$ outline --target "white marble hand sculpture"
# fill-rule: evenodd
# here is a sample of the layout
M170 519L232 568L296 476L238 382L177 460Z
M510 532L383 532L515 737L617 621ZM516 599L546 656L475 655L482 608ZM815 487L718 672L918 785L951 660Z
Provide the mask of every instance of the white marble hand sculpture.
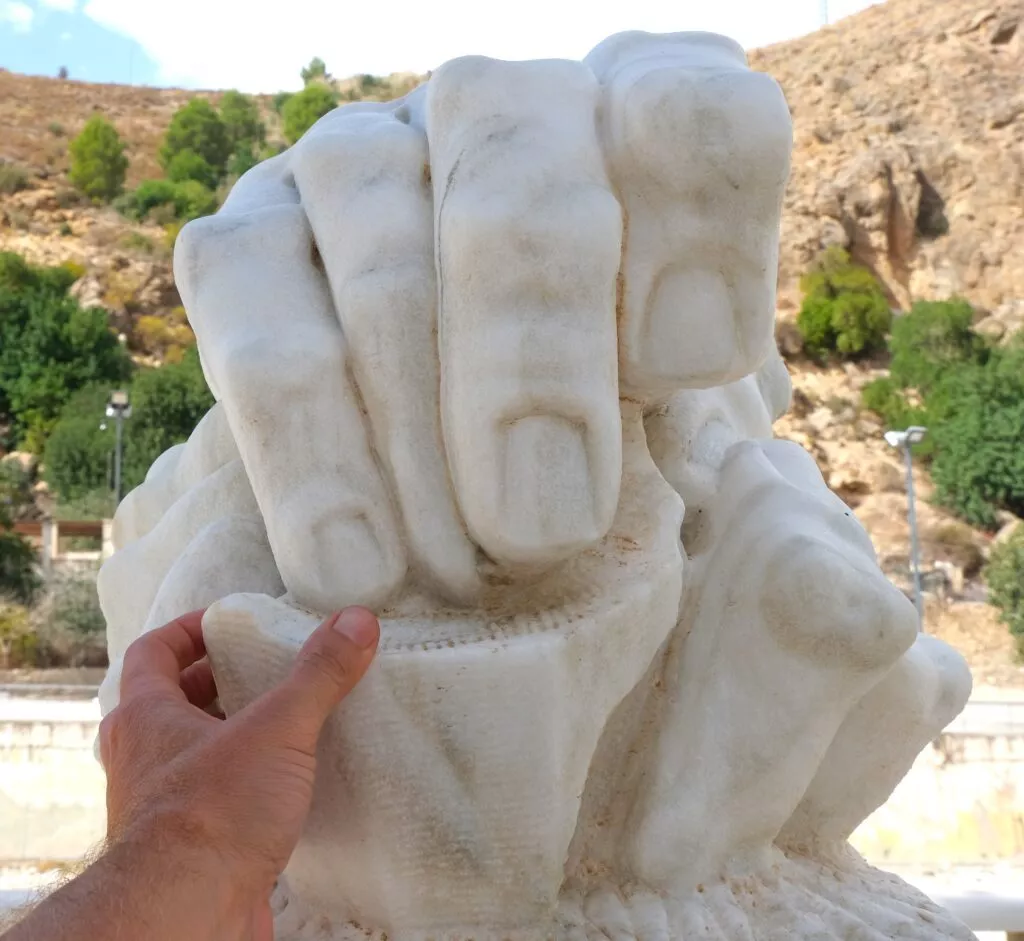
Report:
M355 602L379 610L384 634L377 664L324 729L313 814L279 890L279 938L589 938L780 937L969 937L969 932L905 885L866 867L844 842L857 823L886 798L920 750L962 706L971 682L956 654L917 634L913 608L879 573L868 539L799 447L770 440L772 419L788 405L788 379L772 343L779 218L792 138L788 110L774 81L748 70L740 47L719 36L624 34L604 42L583 62L455 59L402 102L344 107L322 119L294 148L243 176L217 215L188 225L179 238L174 267L217 403L187 443L164 454L116 515L117 551L99 581L113 665L100 696L106 711L116 703L120 658L133 637L184 611L212 604L203 624L225 711L233 713L279 679L322 613Z

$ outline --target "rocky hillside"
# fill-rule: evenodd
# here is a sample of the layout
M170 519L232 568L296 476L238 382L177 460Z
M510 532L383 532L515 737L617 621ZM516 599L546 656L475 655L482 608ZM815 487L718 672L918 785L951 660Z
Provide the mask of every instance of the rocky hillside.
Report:
M779 298L780 342L787 353L796 391L793 412L779 423L778 432L801 443L816 456L830 485L852 505L873 536L883 566L894 580L908 583L903 465L882 440L882 425L859 407L860 388L883 371L884 362L820 368L802 358L790 322L799 306L799 278L824 247L839 242L883 280L895 307L906 308L914 300L963 295L979 310L979 329L1001 339L1024 324L1024 0L890 0L811 36L751 53L752 64L780 80L794 115L795 150L783 224ZM165 233L161 227L131 224L113 211L81 204L66 182L67 143L95 110L113 120L130 147L130 185L159 173L155 151L173 112L195 93L216 101L219 93L93 85L0 72L0 160L24 169L27 183L19 192L0 194L0 250L14 250L39 263L79 262L87 272L74 289L84 302L104 304L137 352L153 354L136 334L141 315L178 316ZM1011 664L1009 636L986 604L978 573L993 540L927 504L931 486L926 474L917 475L924 560L930 590L929 629L944 634L971 656L981 684L1024 683L1024 670ZM272 137L280 132L269 98L260 100Z
M936 299L960 293L1008 327L1024 321L1024 2L1016 0L890 0L812 35L752 53L753 67L771 73L782 85L794 116L795 150L783 228L779 308L785 313L798 307L798 278L822 248L837 241L879 274L900 308L917 298Z

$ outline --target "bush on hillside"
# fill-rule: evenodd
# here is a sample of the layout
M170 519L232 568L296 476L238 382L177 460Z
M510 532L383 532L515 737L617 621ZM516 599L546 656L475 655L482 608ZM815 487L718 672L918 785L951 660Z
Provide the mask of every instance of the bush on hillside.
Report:
M91 199L101 202L109 202L119 196L123 190L129 160L124 154L125 146L114 126L100 115L93 115L82 130L71 142L69 147L70 159L69 179L74 186Z
M282 108L282 114L284 134L289 143L294 144L323 116L335 108L337 104L337 97L335 92L321 84L311 84L301 91L291 96Z
M170 217L163 222L186 221L214 213L218 207L216 194L197 180L189 179L179 182L166 179L146 180L133 192L126 195L116 202L116 208L129 218L138 221L157 218L162 211Z
M989 601L1000 610L1000 619L1007 627L1015 639L1018 655L1024 659L1024 526L1019 526L1010 538L993 549L984 573L989 589Z
M255 151L259 150L266 143L266 127L261 119L258 105L254 99L235 90L228 90L221 98L220 111L232 152L243 146Z
M175 183L183 183L189 181L196 181L212 192L218 186L223 173L209 164L203 157L191 150L184 150L179 152L171 159L166 168L167 179Z
M233 149L225 124L218 112L205 99L194 98L176 112L172 118L159 154L161 164L167 173L177 157L184 152L191 152L204 161L216 175L217 182L225 176L228 161Z
M125 492L141 483L152 462L165 450L187 439L213 402L200 367L196 350L193 346L184 353L181 362L138 372L128 391L134 414L124 425L123 483ZM91 493L110 488L114 430L110 422L105 430L99 427L109 392L105 385L83 390L68 403L47 443L44 464L44 478L62 502L81 500Z
M117 384L128 378L131 368L130 360L109 327L107 312L99 308L83 308L66 292L75 279L75 272L65 267L45 268L28 265L17 255L0 252L0 423L8 424L11 441L38 454L64 406L76 391L94 382Z
M1019 516L1024 515L1024 348L992 350L985 365L971 364L949 370L926 396L927 423L934 450L931 472L936 488L936 501L952 509L969 522L990 529L996 527L998 510L1007 510Z
M916 301L908 313L894 320L888 347L892 355L890 370L893 381L903 388L912 387L925 394L950 369L962 364L983 363L988 356L988 343L972 329L974 311L965 300L953 299L946 301Z
M40 601L32 612L32 621L41 652L50 664L74 667L105 666L107 662L106 647L106 626L99 602L95 571L55 576L48 580Z
M804 296L797 322L806 349L813 357L824 358L834 353L845 358L852 358L881 348L892 319L891 311L881 286L870 271L851 262L848 253L836 245L826 251L816 266L800 280Z

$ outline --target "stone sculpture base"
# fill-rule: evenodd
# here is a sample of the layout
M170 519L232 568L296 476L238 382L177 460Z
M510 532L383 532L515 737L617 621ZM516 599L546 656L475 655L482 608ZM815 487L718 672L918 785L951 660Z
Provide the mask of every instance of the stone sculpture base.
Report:
M848 843L827 848L816 847L812 856L775 848L744 866L736 862L719 881L697 886L696 890L677 898L665 897L640 886L610 886L597 877L588 885L566 885L549 925L501 929L468 926L437 931L395 934L366 928L354 922L334 925L324 916L303 911L282 882L274 896L275 937L282 941L479 941L696 941L788 941L793 938L886 941L893 938L932 941L938 937L968 941L976 936L961 922L902 879L871 866Z

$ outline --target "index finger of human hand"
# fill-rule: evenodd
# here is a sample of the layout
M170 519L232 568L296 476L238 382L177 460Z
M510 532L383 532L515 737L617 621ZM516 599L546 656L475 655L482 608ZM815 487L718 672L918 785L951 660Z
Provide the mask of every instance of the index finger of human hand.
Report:
M202 633L202 617L205 610L196 610L177 618L162 627L144 634L130 645L125 654L121 685L121 700L125 701L143 691L175 692L183 698L185 694L181 690L181 673L206 655L206 651Z

